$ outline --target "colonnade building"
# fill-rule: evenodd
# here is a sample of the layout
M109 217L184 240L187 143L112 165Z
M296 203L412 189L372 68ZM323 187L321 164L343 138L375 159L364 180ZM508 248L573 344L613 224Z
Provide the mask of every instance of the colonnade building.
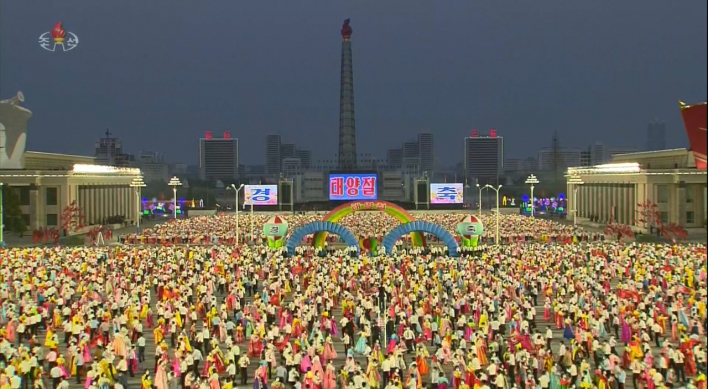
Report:
M614 155L612 159L612 163L587 167L568 168L566 177L579 178L582 184L573 184L571 179L567 186L568 208L570 212L577 211L577 218L594 219L606 223L611 221L636 227L642 229L647 227L641 221L639 205L648 202L656 205L662 223L675 223L687 228L704 228L707 217L707 175L705 169L698 169L691 151L684 149L665 150Z
M19 197L22 216L28 229L33 230L43 227L53 227L61 225L61 212L74 201L82 210L87 225L103 224L107 218L123 215L127 221L134 221L138 216L139 201L130 185L134 178L141 177L140 169L95 165L92 157L26 151L23 156L23 169L0 169L0 183L17 191Z

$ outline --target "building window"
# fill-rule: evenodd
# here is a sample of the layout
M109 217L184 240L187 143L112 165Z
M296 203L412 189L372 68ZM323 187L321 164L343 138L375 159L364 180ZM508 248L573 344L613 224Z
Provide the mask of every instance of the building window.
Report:
M686 214L686 224L694 224L695 222L695 213L692 211L687 211Z
M46 188L46 205L51 206L59 205L58 204L58 189L55 187L50 187Z
M687 187L685 192L686 196L685 195L686 203L693 203L694 201L695 194L693 189L695 189L692 187Z
M657 185L657 203L662 204L667 204L668 202L669 196L669 192L668 185Z
M58 224L58 215L56 214L47 214L46 217L46 225L49 226L57 226Z
M28 229L31 225L30 220L30 215L28 214L22 214L21 216L24 222Z
M663 211L661 212L660 213L660 219L663 224L668 224L668 212L664 211Z
M30 205L30 190L29 186L21 186L23 187L19 187L19 195L20 205L22 206L26 206Z

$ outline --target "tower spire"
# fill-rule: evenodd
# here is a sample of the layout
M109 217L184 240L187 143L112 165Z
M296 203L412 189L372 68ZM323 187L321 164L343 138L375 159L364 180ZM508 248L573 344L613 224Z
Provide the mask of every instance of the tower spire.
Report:
M353 31L349 24L350 20L346 19L343 24L341 31L342 39L340 95L339 147L338 158L338 166L340 170L347 171L356 170L357 166L354 102L353 81L352 52L350 39Z

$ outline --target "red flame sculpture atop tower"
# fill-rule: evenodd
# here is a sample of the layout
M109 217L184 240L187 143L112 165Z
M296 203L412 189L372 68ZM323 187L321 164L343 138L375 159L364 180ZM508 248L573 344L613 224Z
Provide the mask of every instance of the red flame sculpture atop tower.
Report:
M64 31L62 26L62 22L59 22L55 24L53 30L52 28L51 34L55 42L55 43L59 44L63 43L66 33L66 31Z
M351 36L353 31L349 24L350 24L350 19L346 19L343 24L341 31L341 34L344 40L348 40Z

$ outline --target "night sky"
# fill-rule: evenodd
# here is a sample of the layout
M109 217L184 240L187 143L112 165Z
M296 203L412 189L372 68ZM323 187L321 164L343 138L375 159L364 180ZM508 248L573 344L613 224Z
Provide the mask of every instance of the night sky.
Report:
M561 146L583 147L598 140L614 146L644 147L648 120L658 118L667 124L667 147L688 146L676 101L697 102L707 99L706 0L579 1L375 0L338 1L148 0L67 0L61 1L1 0L1 93L7 99L20 89L34 115L29 124L28 150L91 155L94 142L108 128L124 141L126 152L160 151L172 162L197 163L197 141L208 129L217 134L227 131L240 139L241 164L264 163L265 134L276 133L321 157L336 154L339 114L340 30L343 19L351 18L354 67L354 86L358 150L385 157L385 150L422 132L434 132L436 157L445 166L462 160L460 140L475 128L484 134L493 127L505 138L507 158L533 156L540 147L549 146L554 130L559 132ZM81 40L76 50L50 53L39 46L38 37L60 21Z

